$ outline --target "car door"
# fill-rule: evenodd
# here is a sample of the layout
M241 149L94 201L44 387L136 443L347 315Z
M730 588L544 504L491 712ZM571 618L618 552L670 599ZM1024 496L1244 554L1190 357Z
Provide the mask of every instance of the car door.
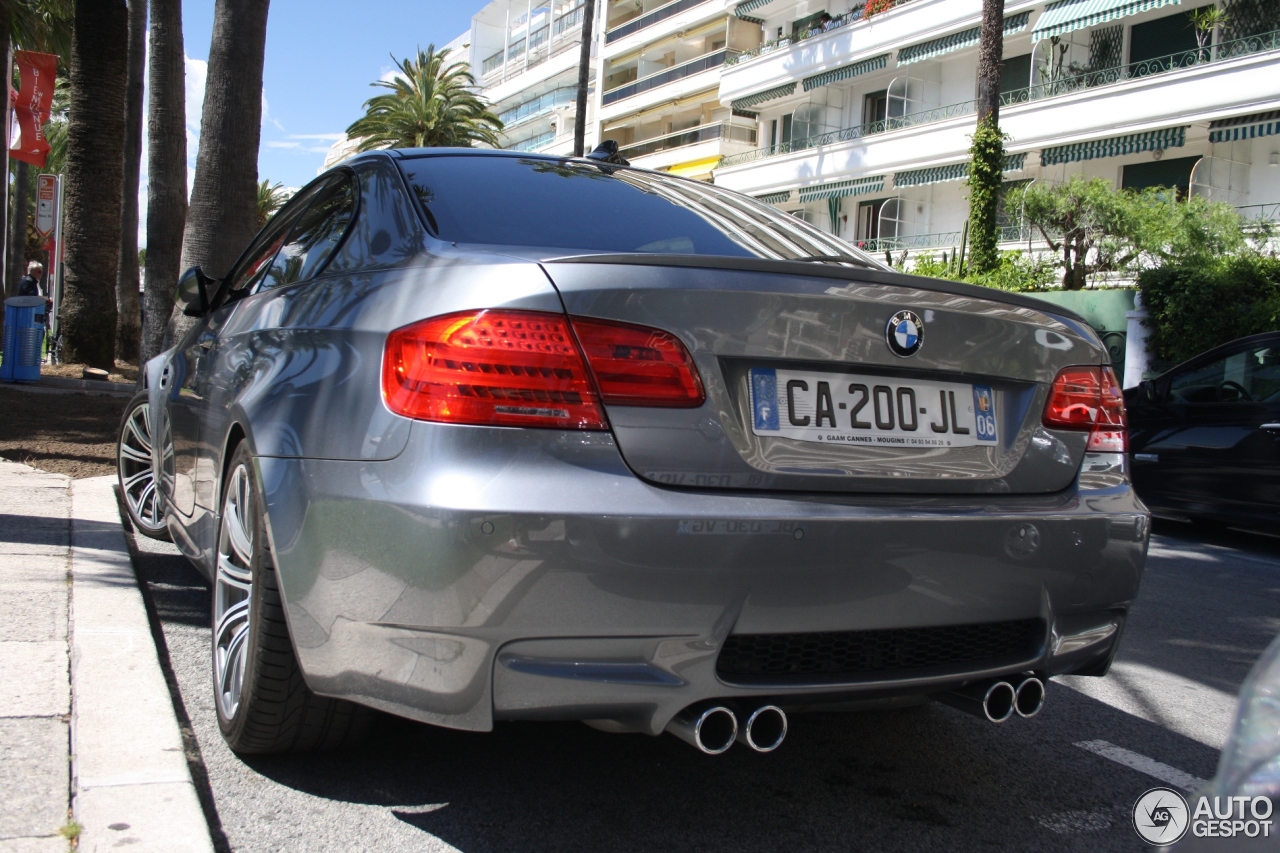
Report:
M329 175L302 191L298 209L288 218L288 227L268 262L236 283L228 305L216 311L210 333L215 337L216 361L201 388L203 409L197 478L197 498L203 506L215 509L223 441L230 426L231 403L242 384L255 372L255 360L282 349L275 333L282 313L278 305L276 310L262 310L275 291L310 280L320 273L349 227L355 212L356 186L351 176L344 172ZM237 330L223 335L233 311L254 314L252 323L236 323ZM276 345L260 346L267 337L276 341ZM253 331L243 331L247 324Z
M207 315L184 337L172 362L173 383L167 398L168 417L173 449L172 489L171 500L178 511L187 516L193 515L197 502L197 467L201 460L199 448L201 422L207 414L205 404L209 377L215 361L218 332L235 305L225 302ZM236 292L261 277L283 244L300 208L284 211L272 220L256 239L229 276L230 282L223 287L229 292Z
M1227 519L1242 514L1276 514L1280 492L1280 343L1274 340L1255 341L1216 353L1206 360L1194 362L1163 379L1157 391L1159 415L1151 419L1145 444L1135 455L1135 480L1140 494L1149 495L1154 506L1168 506L1193 514Z

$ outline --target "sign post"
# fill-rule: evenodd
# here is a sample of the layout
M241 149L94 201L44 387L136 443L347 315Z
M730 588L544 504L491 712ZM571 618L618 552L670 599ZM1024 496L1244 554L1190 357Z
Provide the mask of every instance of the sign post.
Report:
M35 229L49 249L49 261L46 271L46 287L53 300L53 308L50 320L50 334L56 337L59 324L58 320L61 297L61 280L62 192L63 188L61 175L41 174L37 178Z

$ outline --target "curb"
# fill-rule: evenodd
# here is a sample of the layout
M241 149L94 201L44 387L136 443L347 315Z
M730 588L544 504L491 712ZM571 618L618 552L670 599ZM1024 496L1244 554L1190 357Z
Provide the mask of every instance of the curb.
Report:
M135 386L120 383L49 376L42 376L36 385L50 388L65 389L103 393L132 397L138 391Z
M180 731L126 543L112 475L71 481L71 616L72 756L71 789L75 819L82 826L78 850L93 853L127 846L132 853L213 853L209 829L188 769Z

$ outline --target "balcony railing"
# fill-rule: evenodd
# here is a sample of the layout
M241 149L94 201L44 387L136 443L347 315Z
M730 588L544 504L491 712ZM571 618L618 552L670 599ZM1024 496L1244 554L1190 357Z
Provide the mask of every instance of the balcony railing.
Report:
M1280 222L1280 203L1247 205L1236 208L1241 216L1247 220L1257 221Z
M602 99L603 105L608 105L683 78L723 65L728 57L736 52L725 49L721 49L695 59L634 81L604 93Z
M511 127L539 115L549 113L556 107L572 102L576 96L577 86L570 86L556 89L539 97L498 114L498 118L502 121L505 126Z
M540 28L529 35L511 43L505 51L506 66L523 59L527 42L529 53L527 67L532 67L546 60L549 56L558 54L567 48L577 43L577 40L569 41L565 33L582 23L584 3L579 5L555 20L554 24ZM482 61L482 77L487 79L504 68L504 51L499 51ZM510 69L514 72L522 71L527 66L521 60L518 68ZM549 34L553 43L549 44Z
M763 43L755 48L743 52L726 64L730 65L740 63L748 60L823 34L863 20L864 6L859 6L842 15L833 17L826 26L814 26L802 32L784 36ZM895 0L889 8L879 10L881 12L904 4L912 0Z
M704 3L710 0L676 0L650 12L607 31L605 35L605 43L609 44L662 21L677 14Z
M621 149L620 154L629 159L633 159L717 139L751 143L756 141L756 127L726 122L700 126L632 144Z
M1060 96L1087 89L1106 86L1177 70L1280 49L1280 30L1204 48L1045 82L1027 88L1009 91L1001 94L1001 105L1008 106ZM765 158L909 127L933 123L972 114L976 107L976 101L966 101L794 140L726 157L720 164L720 168L752 162Z
M553 130L509 146L507 150L523 152L533 152L549 144L555 140L557 133Z

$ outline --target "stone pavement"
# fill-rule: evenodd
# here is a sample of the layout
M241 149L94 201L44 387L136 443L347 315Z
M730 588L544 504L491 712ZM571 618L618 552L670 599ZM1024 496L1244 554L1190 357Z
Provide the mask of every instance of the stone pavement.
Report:
M67 834L77 834L80 852L124 848L134 851L212 851L209 833L187 765L179 729L127 548L111 477L75 480L0 460L0 852L39 853L68 850Z

